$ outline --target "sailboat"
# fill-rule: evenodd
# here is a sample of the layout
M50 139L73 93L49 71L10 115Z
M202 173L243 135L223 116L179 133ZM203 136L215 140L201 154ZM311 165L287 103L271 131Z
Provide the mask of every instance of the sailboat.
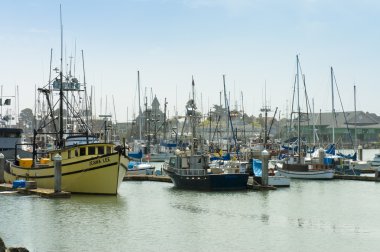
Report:
M8 160L4 170L4 180L8 183L12 183L16 180L26 180L35 181L38 187L52 189L54 188L54 162L56 157L62 157L61 172L61 190L75 193L116 195L126 172L125 168L128 164L128 159L125 152L125 146L117 146L112 143L105 142L91 141L90 138L91 129L80 116L80 112L69 101L68 94L74 95L79 93L85 89L85 80L83 84L70 74L63 76L62 48L61 44L61 68L59 71L59 75L42 88L38 90L45 95L49 106L49 113L44 120L41 120L41 124L39 128L34 130L33 145L33 158L17 158L17 149L14 160ZM54 149L42 152L36 147L36 136L41 133L55 136L55 144ZM76 127L81 128L80 132L74 132L65 128L63 111L64 103L76 120ZM67 144L64 136L71 135L77 136L80 135L85 136L86 142L75 144ZM59 100L56 104L57 108L51 104L51 92L59 92ZM46 132L48 126L52 126L52 132ZM56 116L58 117L59 125L56 122ZM50 116L50 121L46 122L49 118Z
M187 148L186 150L176 150L176 156L170 158L163 166L163 170L171 179L175 187L183 189L196 190L206 190L210 191L219 190L242 190L247 188L248 173L238 168L228 168L224 169L216 167L212 168L209 166L210 160L209 155L203 154L198 149L199 142L196 136L196 126L198 118L196 110L196 106L194 96L194 79L192 79L192 98L187 102L186 109L186 117L187 117L192 129L192 139L191 149Z
M154 172L155 168L156 167L149 162L143 162L143 160L144 154L142 150L147 148L145 145L145 140L142 139L142 117L143 115L141 110L140 97L140 73L138 70L137 74L138 80L138 89L139 111L139 139L135 139L133 144L134 144L133 148L136 150L133 152L128 152L128 157L133 160L129 162L127 169L127 174L130 175L139 175L143 174L148 175L152 175Z
M297 131L298 149L298 153L293 154L288 156L285 162L276 164L278 170L278 174L287 177L291 178L308 179L332 179L334 175L334 170L331 165L324 164L323 160L324 156L324 150L321 151L318 162L316 163L312 162L308 163L305 162L305 157L301 145L302 141L300 128L302 115L300 105L300 89L299 85L300 71L300 64L298 54L296 57L297 71L294 91L297 91L297 111L291 113L296 113L298 118L297 119L298 128Z

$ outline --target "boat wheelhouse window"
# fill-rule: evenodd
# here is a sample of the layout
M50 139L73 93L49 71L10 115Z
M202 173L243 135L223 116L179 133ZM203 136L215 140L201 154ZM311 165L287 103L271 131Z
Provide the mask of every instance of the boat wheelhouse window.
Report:
M87 148L83 147L81 148L80 149L80 156L85 156L86 154L86 149Z
M175 166L176 164L176 157L173 157L169 159L169 165L171 166Z
M89 148L88 146L88 155L94 155L95 153L95 147L94 146L90 146Z
M75 156L78 157L79 156L78 149L77 147L75 150Z
M73 151L69 150L68 151L68 159L72 158L71 157L71 152Z
M110 154L111 152L111 147L108 147L107 145L106 150L106 154Z
M189 162L188 158L182 158L181 161L181 168L188 168L189 166Z
M98 149L98 155L103 155L104 153L104 146L99 146Z

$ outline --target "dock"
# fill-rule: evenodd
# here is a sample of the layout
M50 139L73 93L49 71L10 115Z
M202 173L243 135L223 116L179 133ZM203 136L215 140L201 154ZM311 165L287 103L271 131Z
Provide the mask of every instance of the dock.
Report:
M278 188L270 185L265 186L263 185L262 185L254 180L252 176L249 176L247 183L247 187L248 189L257 190L275 190Z
M146 175L142 174L144 175L125 175L123 181L152 181L163 182L172 183L172 182L169 176L161 175Z
M13 188L12 184L4 183L0 185L0 191L12 191L25 195L37 195L41 197L48 198L70 198L72 193L63 191L59 192L55 192L54 189L38 188L31 189L23 188Z
M346 175L339 175L335 174L334 177L334 179L349 180L363 181L367 181L380 182L380 177L368 176L364 176Z

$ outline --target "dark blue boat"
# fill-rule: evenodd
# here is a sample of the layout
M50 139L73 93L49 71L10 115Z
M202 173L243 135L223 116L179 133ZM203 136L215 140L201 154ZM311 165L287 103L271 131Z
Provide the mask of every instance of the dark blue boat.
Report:
M209 168L209 155L186 155L186 152L182 152L177 154L177 156L169 158L169 162L165 163L164 168L165 173L170 177L175 187L183 189L215 191L226 190L242 190L247 189L248 173L240 173L239 169L232 169L225 171L221 168Z
M248 177L248 173L240 173L240 168L229 168L223 169L219 167L209 167L210 159L209 155L202 155L198 154L197 148L199 145L198 139L194 138L191 145L191 150L187 147L185 151L176 150L176 156L170 157L169 161L164 164L163 170L171 179L175 187L184 189L197 190L206 190L210 191L217 190L242 190L247 188ZM196 107L194 97L194 79L192 79L192 87L193 99L188 100L186 107L186 117L185 121L191 122L192 136L196 136L196 130L197 118Z

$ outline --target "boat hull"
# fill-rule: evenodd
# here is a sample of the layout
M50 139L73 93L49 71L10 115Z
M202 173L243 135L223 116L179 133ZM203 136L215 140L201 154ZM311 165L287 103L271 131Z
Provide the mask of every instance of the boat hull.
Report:
M238 174L218 174L194 175L179 175L173 172L168 170L164 170L171 179L175 187L182 189L197 190L217 191L228 190L243 190L247 188L248 177L249 175L244 173Z
M119 187L125 175L126 170L122 166L127 166L128 160L118 153L113 153L94 157L90 157L72 162L62 162L61 171L62 171L61 184L61 190L74 193L95 194L103 194L116 195ZM8 162L7 167L4 172L4 178L6 182L12 183L14 180L21 179L36 181L38 187L54 189L54 165L39 166L34 168L24 168L14 164L13 162Z
M293 171L281 169L278 168L278 174L289 178L302 179L332 179L334 176L334 170L332 169L322 170L318 170L298 171Z

